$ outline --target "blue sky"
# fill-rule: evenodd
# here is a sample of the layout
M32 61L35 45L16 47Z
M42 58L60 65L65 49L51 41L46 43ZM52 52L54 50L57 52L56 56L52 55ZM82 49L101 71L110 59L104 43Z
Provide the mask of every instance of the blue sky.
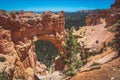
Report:
M0 10L6 10L8 11L15 10L19 11L17 10L33 11L62 11L60 10L67 11L74 11L83 10L98 9L106 9L110 8L110 5L114 3L114 0L0 0Z

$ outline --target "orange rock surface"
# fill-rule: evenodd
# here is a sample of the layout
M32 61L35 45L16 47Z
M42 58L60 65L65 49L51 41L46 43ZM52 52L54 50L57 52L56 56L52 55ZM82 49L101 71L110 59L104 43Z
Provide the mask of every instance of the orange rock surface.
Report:
M41 73L43 72L39 72L40 70L40 64L41 63L37 64L37 56L35 52L35 47L34 42L38 40L48 40L54 44L58 49L59 52L63 52L64 50L62 46L62 41L64 41L66 35L65 33L64 24L65 26L64 12L62 12L55 14L51 12L45 12L40 14L29 12L19 11L21 12L9 12L9 13L5 11L0 11L0 48L0 53L6 55L12 55L15 57L15 61L13 65L14 65L14 70L12 67L11 72L12 70L10 78L13 79L20 78L18 77L23 77L28 80L31 79L33 80L34 77L32 76L31 75L37 73L35 72L43 74ZM29 72L27 71L25 71L29 69L30 69L32 73L33 74L29 74ZM34 71L38 69L36 68L39 68L39 71ZM11 77L12 76L14 77Z

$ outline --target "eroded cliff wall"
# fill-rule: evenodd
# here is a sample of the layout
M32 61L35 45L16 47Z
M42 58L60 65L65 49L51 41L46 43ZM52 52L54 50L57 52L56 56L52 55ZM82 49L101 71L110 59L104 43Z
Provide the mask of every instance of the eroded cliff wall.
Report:
M57 47L60 52L61 51L63 50L61 45L64 40L66 35L64 27L65 23L64 14L64 12L62 12L55 14L51 12L46 12L39 14L34 13L30 12L22 12L24 11L18 12L12 12L0 11L0 54L3 54L0 56L8 56L6 57L8 60L9 56L8 55L12 56L14 59L14 61L12 63L13 67L6 66L9 68L10 72L10 78L13 79L21 78L21 77L25 79L30 80L30 79L34 80L34 75L39 73L40 74L45 74L45 69L46 69L45 65L44 65L37 61L37 56L35 52L35 47L34 43L35 41L43 39L43 38L48 40L52 42ZM6 61L9 65L10 65L10 63ZM1 67L4 68L5 66ZM57 44L58 43L60 44ZM60 50L59 49L60 47Z
M96 14L90 13L86 18L86 25L88 26L100 24L106 22L106 25L109 26L116 23L120 18L120 0L115 0L114 4L112 4L110 9L104 10L95 10L98 12Z

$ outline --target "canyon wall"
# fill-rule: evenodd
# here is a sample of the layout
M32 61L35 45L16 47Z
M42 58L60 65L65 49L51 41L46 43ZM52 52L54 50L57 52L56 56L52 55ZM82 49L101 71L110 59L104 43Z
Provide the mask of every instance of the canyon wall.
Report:
M87 17L86 15L86 25L88 26L100 24L105 22L106 17L109 11L110 10L96 10L96 13L89 13Z
M115 0L115 3L111 5L111 8L106 10L96 10L97 13L96 14L92 13L90 13L86 18L86 25L88 26L100 24L106 22L106 25L109 26L116 23L118 19L119 21L120 17L120 1L119 0Z
M1 9L0 14L0 52L1 56L7 56L6 59L7 59L12 56L14 58L14 62L13 60L12 64L14 66L9 68L10 72L10 79L14 79L21 78L21 77L25 79L30 80L30 79L34 80L34 76L37 74L45 74L46 67L41 63L37 61L37 56L35 52L35 47L34 42L38 40L48 40L51 42L58 48L59 52L65 51L64 50L62 46L62 41L64 41L66 36L65 29L64 30L65 21L64 16L64 12L62 12L55 14L51 12L46 12L39 14L31 12L26 12L22 11L18 12L10 12L2 11ZM4 65L3 68L5 67ZM9 67L8 65L7 67ZM41 66L42 65L44 66Z
M116 23L119 19L120 21L120 1L119 0L115 0L115 3L112 5L111 6L110 11L107 16L106 19L106 25L109 26Z

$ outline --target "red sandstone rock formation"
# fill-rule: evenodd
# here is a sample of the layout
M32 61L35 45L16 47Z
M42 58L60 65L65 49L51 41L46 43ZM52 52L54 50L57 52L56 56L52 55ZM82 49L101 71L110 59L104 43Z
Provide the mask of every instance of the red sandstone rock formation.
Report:
M64 16L64 12L63 12L56 14L55 14L51 12L46 12L41 14L25 13L22 14L18 13L13 12L9 13L6 13L2 15L0 15L0 25L3 26L4 29L8 29L11 30L12 36L12 40L16 42L17 41L23 39L23 37L26 37L30 39L34 37L33 36L45 35L49 35L51 34L56 35L56 33L63 33L63 35L65 35L64 32L65 34L64 30L65 32L64 27L65 23ZM15 16L14 18L12 17ZM2 12L3 14L3 11Z
M115 2L111 7L110 11L107 16L106 18L106 22L107 26L109 26L116 23L120 18L120 0L115 0Z
M96 10L96 13L93 14L93 13L88 14L87 18L86 16L86 25L88 26L100 24L105 22L106 17L109 12L109 10Z
M117 22L120 18L120 14L109 13L107 16L106 21L106 25L109 26L114 24L117 23Z
M89 26L93 24L94 15L91 13L86 17L86 25Z
M112 6L111 4L111 9L114 10L118 9L119 7L120 9L120 0L115 0L115 2Z
M111 7L109 10L98 10L96 14L97 15L94 15L90 13L86 18L86 25L90 26L91 25L95 25L106 22L106 25L109 26L115 24L117 21L118 20L120 19L120 0L115 0L115 2ZM104 20L105 20L105 21L104 22Z
M0 31L1 35L0 33L0 53L8 54L8 53L12 52L13 48L14 50L14 45L12 41L11 40L11 35L9 30L5 30L1 28Z
M34 41L39 40L46 39L52 42L57 47L60 52L65 50L61 46L63 39L64 41L66 34L65 36L65 32L64 25L65 25L64 12L61 12L57 14L55 14L51 12L46 12L41 14L37 14L30 12L23 12L25 11L17 12L12 12L8 13L4 11L0 11L0 26L2 26L0 30L0 53L4 54L4 55L8 54L9 55L11 54L17 57L15 57L15 62L14 64L15 66L11 74L13 77L10 79L15 78L23 77L28 80L31 79L33 80L35 72L40 73L42 72L37 71L33 71L38 69L37 58L36 53L35 55L34 45ZM28 74L31 73L28 71L31 71L32 74ZM30 75L34 74L33 75L33 76Z

